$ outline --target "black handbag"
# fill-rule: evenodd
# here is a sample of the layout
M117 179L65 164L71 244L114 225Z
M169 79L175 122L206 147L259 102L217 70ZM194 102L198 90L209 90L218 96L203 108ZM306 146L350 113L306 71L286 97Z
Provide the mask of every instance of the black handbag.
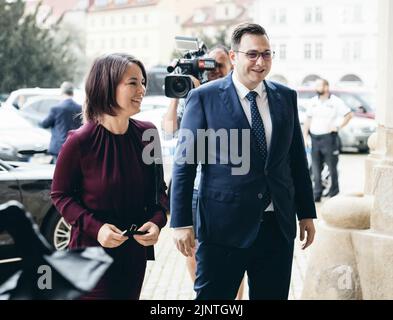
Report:
M83 249L64 251L57 251L51 247L39 231L30 214L26 212L21 204L15 201L10 201L0 207L0 231L6 231L13 237L18 255L22 258L21 267L8 279L0 285L0 300L29 300L38 299L43 300L66 299L75 299L89 292L93 289L114 260L100 247L91 247Z

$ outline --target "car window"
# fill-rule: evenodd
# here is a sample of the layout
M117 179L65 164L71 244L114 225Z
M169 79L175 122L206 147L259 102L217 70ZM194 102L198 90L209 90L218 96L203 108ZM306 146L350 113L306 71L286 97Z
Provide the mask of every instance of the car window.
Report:
M37 94L22 94L18 96L17 96L12 103L13 106L19 109L22 109L24 105L28 100L30 98L39 95Z
M309 99L315 96L317 94L313 91L300 91L296 92L298 93L298 98L301 99Z
M159 68L156 68L148 71L147 73L148 83L147 89L146 96L155 95L163 95L165 94L164 87L165 81L165 77L169 74L164 66Z
M60 102L58 101L60 100L52 99L48 99L46 100L41 100L39 104L39 108L37 110L39 113L44 114L49 114L51 108Z
M374 110L374 109L376 105L375 95L371 93L365 92L363 93L359 93L359 97L364 101L365 101L370 108L370 109Z
M361 98L356 96L355 94L343 92L335 92L334 94L336 95L344 101L348 107L350 107L352 111L357 112L359 108L361 106L365 108L366 112L369 112L370 110L369 106L361 100Z
M305 101L301 102L298 102L298 110L299 114L301 112L305 113L307 110L307 105Z
M40 99L26 104L23 110L26 113L38 113L43 115L47 115L52 107L57 104L58 104L60 100L58 99L53 98L50 98L46 99Z

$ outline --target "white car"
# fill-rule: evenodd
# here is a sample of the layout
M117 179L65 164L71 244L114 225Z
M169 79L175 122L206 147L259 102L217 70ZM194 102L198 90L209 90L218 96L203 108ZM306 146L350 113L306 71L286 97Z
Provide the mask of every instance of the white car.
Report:
M0 156L3 160L22 161L30 161L34 155L39 155L43 156L49 147L50 137L50 133L43 129L37 128L20 116L16 109L12 109L0 108Z
M58 88L26 88L13 91L1 107L5 109L17 110L20 115L37 127L40 122L45 119L52 107L63 100L60 89ZM73 98L78 104L83 104L85 95L83 91L75 88Z
M377 127L377 124L375 120L370 118L354 116L344 128L339 131L340 143L341 149L349 150L356 149L360 152L367 152L369 148L368 147L368 140L371 134L375 132Z
M21 109L28 99L32 97L47 95L52 96L60 96L60 88L22 88L24 89L19 89L11 92L10 94L2 106L2 108Z
M24 104L22 108L18 111L20 115L26 119L34 125L38 127L40 122L42 122L48 115L52 107L60 103L62 100L61 96L44 95L42 96L30 97Z

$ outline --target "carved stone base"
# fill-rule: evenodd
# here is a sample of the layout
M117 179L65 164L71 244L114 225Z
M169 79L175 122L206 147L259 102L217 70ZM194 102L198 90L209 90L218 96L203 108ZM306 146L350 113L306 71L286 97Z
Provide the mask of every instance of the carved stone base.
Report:
M352 241L352 233L358 229L368 229L370 225L370 213L373 201L373 196L349 195L335 197L325 202L321 210L321 214L322 218L317 225L317 236L310 255L302 295L302 299L324 299L349 300L362 299L362 293L361 282L359 276L356 256Z
M354 250L354 254L356 258L358 272L361 284L363 299L386 299L393 300L393 236L380 233L376 233L371 230L366 231L355 231L352 235L352 241Z

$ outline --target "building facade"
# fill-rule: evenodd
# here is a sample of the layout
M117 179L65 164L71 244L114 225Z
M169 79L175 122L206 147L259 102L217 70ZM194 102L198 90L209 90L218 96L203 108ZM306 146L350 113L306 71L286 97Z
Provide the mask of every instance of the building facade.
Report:
M193 10L197 7L205 5L211 1L205 0L201 0L197 2L192 2L176 0L95 0L88 10L87 18L86 37L86 55L91 58L95 57L98 55L110 52L127 52L134 55L143 61L148 68L156 65L169 64L175 45L174 37L177 35L182 35L181 25L191 14Z
M188 19L182 24L182 28L185 34L193 36L198 36L203 35L213 40L218 37L225 35L225 43L229 43L231 34L236 25L247 21L251 21L250 11L255 0L219 0L221 1L212 2L207 6L196 9Z
M257 0L253 12L254 21L264 26L267 30L276 56L271 73L271 78L292 85L307 85L319 77L327 78L333 85L362 85L373 88L376 86L377 54L377 1L347 0L333 0L329 1L317 0L305 0L301 1L281 0L270 1L264 0Z

